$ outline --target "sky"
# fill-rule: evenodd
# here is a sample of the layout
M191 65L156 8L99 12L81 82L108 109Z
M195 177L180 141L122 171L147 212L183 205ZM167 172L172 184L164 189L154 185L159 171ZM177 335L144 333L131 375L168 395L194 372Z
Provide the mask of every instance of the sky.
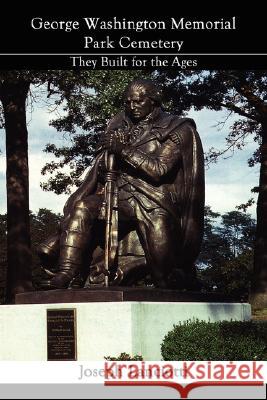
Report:
M259 166L252 168L248 167L247 161L257 147L252 136L247 142L245 149L241 151L236 151L232 158L220 159L217 164L211 164L209 168L205 170L205 179L206 205L211 206L212 210L221 213L223 213L234 210L237 205L244 203L251 197L257 198L250 192L251 188L258 185L259 173ZM29 176L30 208L34 213L40 208L46 208L58 213L62 213L64 204L69 195L57 195L51 192L44 192L40 187L40 183L45 181L49 178L41 175L41 169L48 162L53 160L57 161L54 156L43 152L44 147L48 143L54 143L59 146L69 144L68 135L57 131L48 124L55 114L54 112L48 112L47 108L43 102L37 102L34 106L33 112L29 107L27 114L27 118L29 135ZM224 112L217 112L204 109L198 112L191 110L187 115L195 120L200 137L202 141L204 152L207 152L210 147L223 148L225 143L225 138L234 119L229 119L222 129L216 126L218 122L224 120L226 115ZM0 213L6 213L6 191L5 172L6 168L5 149L5 131L0 129ZM256 209L255 204L247 211L255 218Z

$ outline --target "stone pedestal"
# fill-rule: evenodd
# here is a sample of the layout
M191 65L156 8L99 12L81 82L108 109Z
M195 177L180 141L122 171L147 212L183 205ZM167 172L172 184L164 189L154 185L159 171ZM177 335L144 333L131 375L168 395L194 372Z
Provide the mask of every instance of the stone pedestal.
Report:
M249 320L251 316L251 306L246 303L216 301L210 302L197 300L193 301L167 301L167 293L164 301L129 301L125 300L101 301L97 291L96 301L86 302L80 302L70 301L69 303L51 302L44 304L20 304L0 306L0 359L16 361L47 361L47 340L46 315L47 309L75 309L77 318L77 361L103 360L105 356L117 356L123 352L142 355L145 360L161 360L160 346L165 335L172 329L174 324L190 319L195 319L215 321L222 320ZM54 291L47 295L46 300L53 299L59 291ZM76 296L70 291L64 291L66 296ZM25 293L24 302L30 303L29 298ZM19 295L16 300L21 303L23 295Z
M240 298L235 298L216 292L184 291L144 287L120 287L111 286L109 287L93 287L89 289L61 289L45 291L38 291L21 293L16 295L16 304L35 304L58 303L73 303L96 302L110 302L133 301L137 301L142 302L146 301L155 302L192 302L235 303L240 302Z

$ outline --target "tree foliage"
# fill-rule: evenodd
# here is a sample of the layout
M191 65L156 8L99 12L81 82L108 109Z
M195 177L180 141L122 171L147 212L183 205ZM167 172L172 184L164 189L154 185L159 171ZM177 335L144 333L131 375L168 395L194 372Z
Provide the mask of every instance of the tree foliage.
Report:
M238 211L234 211L228 212L222 215L213 212L208 205L205 210L205 223L204 238L201 252L197 263L199 276L204 286L208 290L217 290L229 294L247 297L251 282L253 267L253 248L255 237L255 232L256 224L254 219L248 214Z
M50 123L60 132L69 132L71 145L67 147L58 148L52 142L46 146L45 151L54 154L58 161L47 164L43 169L43 174L57 173L42 185L44 190L51 190L57 193L69 192L71 185L76 185L80 183L79 177L87 166L91 163L94 149L100 133L102 132L108 119L118 111L121 106L121 94L129 81L137 77L144 76L152 79L159 84L162 89L165 109L177 114L182 115L193 107L196 111L205 108L217 111L225 109L228 113L228 117L234 114L240 117L232 125L226 137L226 146L222 149L212 147L206 154L206 163L218 162L219 157L228 156L236 150L242 150L247 143L247 139L252 137L257 143L261 144L263 132L263 123L267 115L267 104L265 100L267 95L267 79L265 71L181 71L163 69L159 71L88 71L75 72L71 71L62 71L51 78L47 78L49 96L58 96L57 105L63 107L63 115ZM249 166L253 166L260 161L260 151L258 148L248 161ZM71 165L72 169L68 176L60 170L65 165ZM251 198L248 204L252 204Z
M244 148L247 138L252 136L256 142L261 143L263 131L263 123L266 119L267 113L267 104L266 100L267 92L267 78L266 71L259 70L255 71L230 70L228 71L185 71L181 73L165 70L160 70L158 80L164 85L168 81L168 92L177 94L173 97L174 107L179 109L180 105L187 111L192 105L196 111L205 108L217 111L224 110L228 110L228 116L234 114L240 117L233 124L226 138L226 147L222 149L211 148L206 157L207 163L216 162L220 156L224 155L228 151L234 152L235 150ZM259 161L259 149L249 158L249 165L252 166Z

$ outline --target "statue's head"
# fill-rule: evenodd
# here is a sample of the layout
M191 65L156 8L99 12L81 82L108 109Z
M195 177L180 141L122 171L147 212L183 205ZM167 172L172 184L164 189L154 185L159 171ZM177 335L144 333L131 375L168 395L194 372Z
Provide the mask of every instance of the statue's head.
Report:
M139 121L143 119L153 111L155 107L159 107L161 104L161 94L159 89L152 81L144 79L139 79L131 82L127 87L124 94L125 110L127 114L131 119L135 121Z

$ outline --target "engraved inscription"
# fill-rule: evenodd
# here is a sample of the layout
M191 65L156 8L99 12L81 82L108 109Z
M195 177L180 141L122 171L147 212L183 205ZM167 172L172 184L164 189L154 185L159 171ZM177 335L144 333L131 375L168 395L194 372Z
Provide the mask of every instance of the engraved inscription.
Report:
M76 352L76 316L75 309L47 309L47 357L48 361L77 361Z

